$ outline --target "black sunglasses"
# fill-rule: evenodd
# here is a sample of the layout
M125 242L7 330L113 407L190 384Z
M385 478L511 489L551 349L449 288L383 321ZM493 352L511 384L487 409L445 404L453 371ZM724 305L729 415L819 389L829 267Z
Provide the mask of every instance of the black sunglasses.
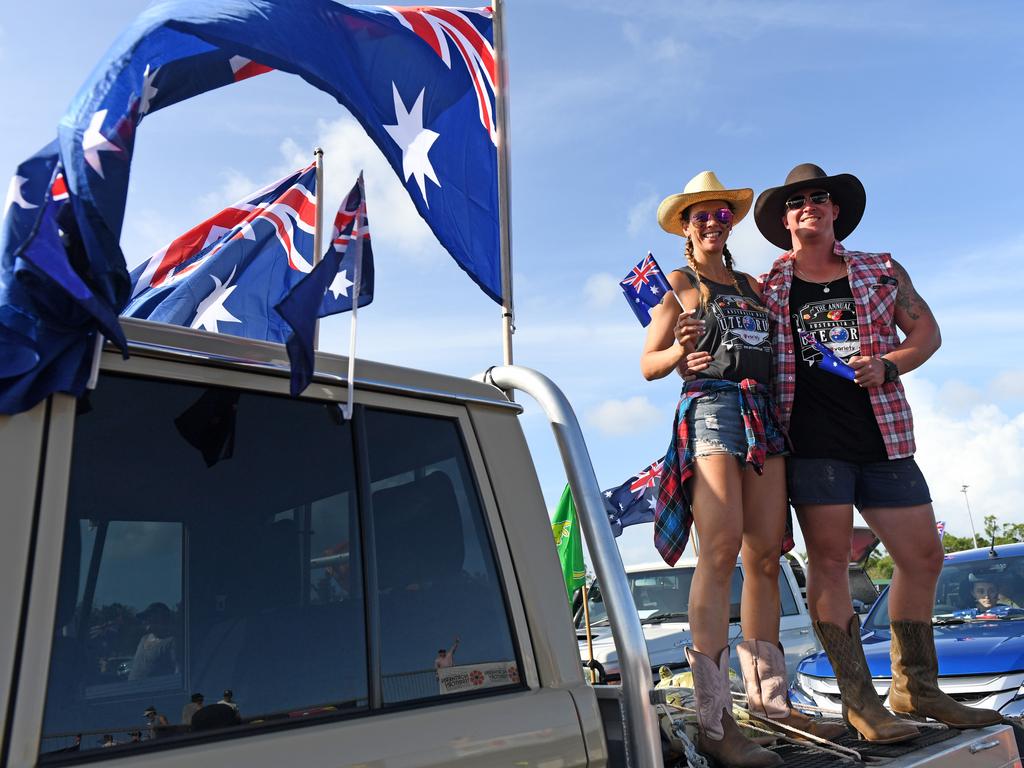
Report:
M796 210L804 206L808 197L803 195L796 195L786 200L785 205L790 210ZM826 191L812 193L809 197L810 201L817 205L824 204L830 200L830 193Z

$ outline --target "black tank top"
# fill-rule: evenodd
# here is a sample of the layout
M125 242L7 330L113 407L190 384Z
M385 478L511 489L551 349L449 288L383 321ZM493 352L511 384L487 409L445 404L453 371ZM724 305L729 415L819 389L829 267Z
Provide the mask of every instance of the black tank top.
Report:
M819 368L815 364L821 356L813 347L804 344L800 337L800 331L810 331L844 361L861 353L854 301L848 279L844 277L829 284L827 295L820 284L802 280L794 276L789 301L789 306L796 357L796 387L789 432L795 455L799 457L837 459L854 462L875 462L887 460L887 454L867 390L848 380Z
M699 306L695 318L705 319L705 330L697 345L697 350L712 353L713 360L709 368L697 374L697 378L715 378L738 382L749 377L766 385L771 383L772 350L769 335L769 318L746 279L742 275L738 281L739 294L735 285L719 283L702 278L710 291L711 296L706 309ZM680 271L689 278L692 285L699 290L696 276L691 269L683 267Z

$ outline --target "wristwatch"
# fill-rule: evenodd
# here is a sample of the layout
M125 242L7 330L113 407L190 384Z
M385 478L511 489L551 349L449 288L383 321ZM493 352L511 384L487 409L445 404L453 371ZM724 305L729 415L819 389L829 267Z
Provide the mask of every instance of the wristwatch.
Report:
M885 369L884 380L886 383L896 381L899 377L899 370L894 362L884 357L880 357L880 359L883 364Z

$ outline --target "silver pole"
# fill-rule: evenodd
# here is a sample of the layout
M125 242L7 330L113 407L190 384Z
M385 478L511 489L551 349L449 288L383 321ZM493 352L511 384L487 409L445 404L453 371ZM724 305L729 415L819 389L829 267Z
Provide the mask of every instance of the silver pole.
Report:
M496 67L496 119L497 139L500 257L502 292L502 331L503 363L510 366L513 362L512 336L515 331L513 301L510 204L510 151L508 70L505 49L503 14L504 10L504 0L494 0L494 44Z
M968 485L963 483L961 490L964 496L965 502L967 509L970 524L975 548L979 548L977 537L967 493Z
M312 263L314 267L322 261L323 251L323 184L324 180L323 165L323 151L321 147L315 147L314 152L316 167L316 206L314 240L314 250ZM313 344L314 352L319 348L319 319L315 326Z
M643 632L616 542L609 524L601 492L578 421L566 397L551 380L534 370L520 366L497 366L476 377L503 390L519 389L533 397L548 416L562 459L585 539L604 598L620 661L621 699L625 729L626 765L635 768L663 765L658 718L652 699L652 671Z

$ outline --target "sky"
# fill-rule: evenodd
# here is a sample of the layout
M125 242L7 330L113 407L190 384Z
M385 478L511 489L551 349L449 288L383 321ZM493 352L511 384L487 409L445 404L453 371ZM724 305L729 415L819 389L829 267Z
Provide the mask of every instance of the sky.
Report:
M728 186L761 189L781 184L792 166L812 161L831 173L854 173L867 189L867 212L845 245L856 250L889 252L906 268L940 323L944 345L929 362L904 378L916 423L919 462L929 482L937 516L952 534L969 535L968 504L979 532L985 514L1010 524L1024 521L1024 373L1021 313L1014 271L1024 257L1024 159L1021 148L1024 6L1009 0L972 4L937 1L823 3L812 0L742 1L506 0L511 128L511 191L516 363L542 371L561 387L577 411L601 487L614 487L666 452L679 380L644 381L638 368L643 332L618 290L618 280L649 250L667 270L682 264L682 241L658 228L657 203L709 168ZM419 217L395 174L344 107L296 77L274 72L178 104L147 119L137 138L122 244L130 268L217 209L310 162L313 146L324 147L326 211L333 211L363 168L377 275L374 302L359 313L358 357L470 377L501 361L500 310L456 266ZM8 173L54 136L56 124L98 58L146 4L114 0L50 0L0 16L0 169ZM556 505L566 477L545 416L522 396L523 423L549 510ZM758 275L778 253L760 235L750 215L729 238L738 268ZM650 524L629 528L618 541L625 564L657 561ZM349 321L345 315L324 322L321 349L346 355Z

